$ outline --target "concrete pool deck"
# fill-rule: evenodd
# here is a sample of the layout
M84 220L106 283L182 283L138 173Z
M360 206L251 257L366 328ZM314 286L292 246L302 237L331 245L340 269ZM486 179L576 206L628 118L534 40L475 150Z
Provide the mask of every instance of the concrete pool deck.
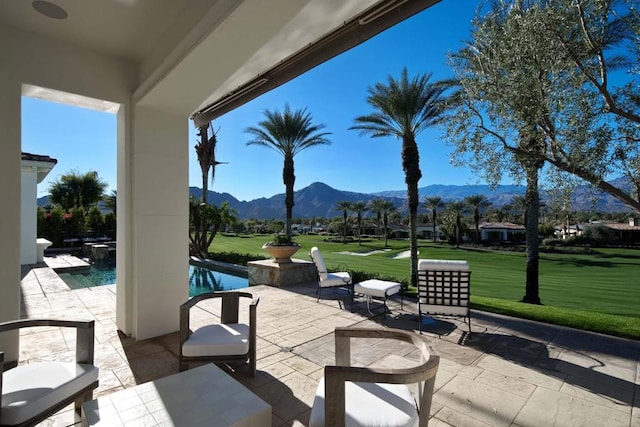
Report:
M431 426L640 426L640 342L618 338L482 312L472 311L472 336L464 333L466 327L459 319L447 318L425 323L432 351L441 357L432 409ZM390 315L370 316L362 299L356 304L354 313L350 312L346 292L335 290L316 302L314 284L285 288L263 286L251 287L249 291L261 297L258 309L258 372L255 378L247 378L242 370L230 373L273 407L273 426L306 425L317 384L325 365L334 363L333 331L336 326L391 327L417 331L416 305L405 299L403 311L397 298L389 301ZM95 362L100 369L100 384L94 398L169 375L177 372L177 333L138 342L119 332L115 324L115 285L72 290L47 266L39 265L22 268L22 317L96 319ZM42 359L70 359L74 353L74 338L58 328L46 328L40 332L29 331L21 336L21 354L26 362ZM394 366L411 363L415 354L395 343L372 340L351 348L358 364ZM216 311L215 305L205 305L194 313L193 326L205 323ZM71 408L49 419L42 425L60 426L73 424Z

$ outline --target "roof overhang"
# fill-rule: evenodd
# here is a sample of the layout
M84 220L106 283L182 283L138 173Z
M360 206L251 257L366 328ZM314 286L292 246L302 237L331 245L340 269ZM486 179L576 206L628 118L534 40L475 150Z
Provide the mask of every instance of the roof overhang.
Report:
M363 11L341 25L258 75L232 90L226 93L192 115L196 127L206 126L210 121L289 81L322 63L362 43L385 30L439 2L441 0L383 0Z

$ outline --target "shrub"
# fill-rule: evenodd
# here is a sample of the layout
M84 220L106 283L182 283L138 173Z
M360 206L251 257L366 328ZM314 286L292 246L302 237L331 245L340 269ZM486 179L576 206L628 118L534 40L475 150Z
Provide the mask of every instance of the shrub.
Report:
M239 265L243 265L246 266L248 262L253 261L266 259L266 257L246 253L244 254L233 252L209 252L207 255L208 258L216 261Z
M592 243L600 244L609 243L613 242L615 236L613 230L601 224L593 224L586 227L585 228L582 233L582 237L583 237Z

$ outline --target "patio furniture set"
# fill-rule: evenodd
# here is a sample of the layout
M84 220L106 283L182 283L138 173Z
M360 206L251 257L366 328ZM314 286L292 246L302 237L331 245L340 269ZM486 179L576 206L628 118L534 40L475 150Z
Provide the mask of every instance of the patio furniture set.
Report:
M271 425L271 407L243 385L211 363L186 370L194 362L210 362L245 365L249 376L256 375L256 336L258 299L248 292L228 291L195 296L180 306L179 373L101 397L93 401L93 391L98 385L98 368L94 364L94 322L30 319L0 323L0 333L35 327L67 327L76 329L76 360L72 362L48 362L21 364L0 374L0 425L32 425L49 417L73 401L77 418L85 425L125 425L132 420L143 421L148 425L213 425L254 426ZM419 334L395 329L335 328L335 365L324 367L324 375L318 385L309 421L311 426L370 425L428 425L429 416L439 357L429 353L427 340ZM467 318L470 333L469 300L469 265L464 261L421 260L419 264L419 324L423 314L432 313L460 316ZM378 368L351 366L350 341L359 338L395 339L413 344L421 355L420 364L407 368ZM337 287L347 288L351 294L351 309L355 293L366 297L368 312L373 298L382 300L385 314L387 299L401 291L399 283L374 279L353 284L348 272L328 273L319 249L313 248L310 254L318 270L318 302L322 288ZM192 331L190 327L190 311L201 302L221 300L220 323L208 324ZM249 305L248 323L239 323L239 308ZM410 384L418 384L417 393L411 393ZM0 367L4 358L0 351Z

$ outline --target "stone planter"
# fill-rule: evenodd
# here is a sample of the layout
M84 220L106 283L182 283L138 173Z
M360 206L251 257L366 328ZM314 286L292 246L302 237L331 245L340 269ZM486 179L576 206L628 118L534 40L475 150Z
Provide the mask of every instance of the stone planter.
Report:
M274 258L274 262L279 263L291 263L291 256L295 254L301 247L298 245L273 245L265 244L261 247Z

